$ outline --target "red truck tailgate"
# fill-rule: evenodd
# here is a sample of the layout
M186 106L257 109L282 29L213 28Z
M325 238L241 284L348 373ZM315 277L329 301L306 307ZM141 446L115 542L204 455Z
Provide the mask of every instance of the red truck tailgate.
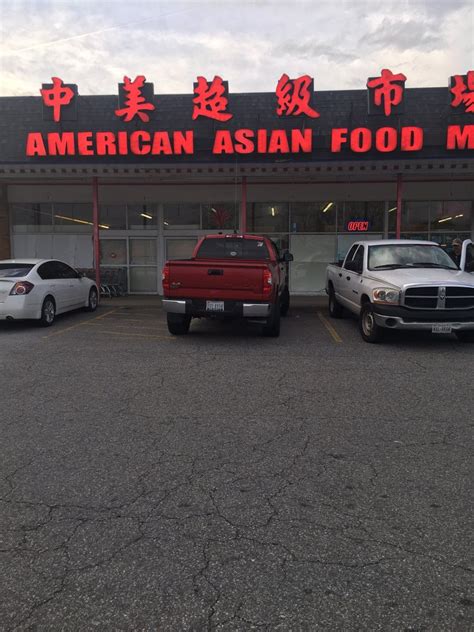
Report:
M169 261L170 289L167 294L171 297L208 298L216 298L240 300L264 300L263 291L263 271L269 267L263 262L218 260L211 260L202 259L189 261Z

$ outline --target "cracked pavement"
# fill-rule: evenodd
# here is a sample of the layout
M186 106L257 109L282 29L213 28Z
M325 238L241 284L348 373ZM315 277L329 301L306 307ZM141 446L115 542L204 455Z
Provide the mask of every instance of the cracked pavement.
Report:
M237 630L300 631L400 630L406 632L473 629L472 452L474 347L444 336L392 335L385 345L367 345L360 340L356 323L349 318L334 323L343 341L336 345L313 310L294 308L283 322L281 339L262 339L255 330L225 324L193 323L191 336L169 340L161 311L129 307L108 312L100 321L80 312L59 318L53 329L44 330L30 324L0 324L1 411L0 510L0 625L1 631L92 630L226 631Z

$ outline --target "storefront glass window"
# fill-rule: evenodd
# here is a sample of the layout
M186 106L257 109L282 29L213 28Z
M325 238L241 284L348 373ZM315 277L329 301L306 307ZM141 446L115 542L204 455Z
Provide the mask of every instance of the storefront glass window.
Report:
M107 226L107 229L103 228L102 229L122 230L126 229L126 205L99 205L99 221L102 226Z
M156 267L132 267L129 269L130 287L130 292L143 293L157 293L157 271Z
M92 204L84 203L53 203L53 214L54 230L57 232L69 232L73 233L88 232L92 232ZM106 230L106 224L102 227Z
M260 233L287 232L289 228L289 205L286 203L253 203L248 205L247 215L247 228L249 232Z
M470 230L471 222L472 203L465 201L443 201L442 203L435 206L430 218L431 232L445 231L457 231Z
M290 228L291 232L336 232L336 226L337 210L338 206L336 202L328 201L326 202L299 202L291 203L290 208Z
M227 229L232 229L236 228L236 205L231 202L217 202L214 203L202 205L202 228L210 230Z
M52 232L52 205L48 203L20 203L11 205L11 215L13 232L20 233L27 233Z
M156 205L138 204L136 205L128 205L128 228L131 230L157 230L157 209Z
M156 239L130 239L129 249L130 247L130 265L152 265L156 264Z
M431 202L407 201L402 204L401 230L405 232L427 232L429 229L430 214L441 211L441 202ZM392 206L389 206L389 231L396 231L396 203Z
M200 204L196 203L185 203L181 204L164 204L164 216L163 220L164 224L164 228L168 230L177 229L187 230L200 229L201 221L200 217L201 211Z
M100 265L120 265L127 264L127 243L125 239L101 239L100 244Z
M295 293L302 292L304 293L309 292L314 293L323 291L325 286L326 272L326 268L328 264L335 261L336 257L337 240L336 236L330 235L299 235L293 234L290 238L290 252L294 255L294 260L290 265L290 285L291 291Z
M339 210L338 217L338 232L349 232L348 227L349 222L359 220L368 222L368 232L383 232L384 228L385 201L379 201L367 202L355 201L353 202L344 202Z

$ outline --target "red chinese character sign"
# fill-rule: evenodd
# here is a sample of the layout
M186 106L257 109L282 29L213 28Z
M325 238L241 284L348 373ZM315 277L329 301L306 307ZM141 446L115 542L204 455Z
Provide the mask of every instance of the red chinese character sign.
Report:
M277 114L280 116L298 116L303 114L313 118L321 116L316 110L311 107L311 101L313 94L313 79L306 74L296 79L290 79L287 74L283 74L279 80L276 87L277 105Z
M474 113L474 70L469 70L465 76L457 75L451 77L451 86L450 91L454 97L451 102L451 107L456 108L460 108L464 107L464 113Z
M213 119L218 121L225 122L232 118L233 114L227 112L228 102L228 92L227 85L220 76L215 76L212 82L208 82L204 77L198 75L198 82L194 86L194 94L196 95L193 99L194 106L193 110L192 119L194 120L201 116Z
M125 92L124 107L115 110L115 114L119 117L123 117L124 122L131 122L137 115L143 122L147 122L151 119L146 112L155 110L154 104L147 101L143 94L145 85L152 88L148 92L151 99L153 95L153 84L145 84L145 76L139 75L132 82L128 76L124 76L123 92Z
M64 85L62 79L56 77L52 77L52 87L50 88L43 87L40 91L45 106L53 108L53 120L58 123L61 119L62 107L70 104L75 95L74 91L71 87Z
M369 90L369 113L378 113L377 109L383 109L384 116L389 116L392 114L402 113L400 107L394 112L394 108L401 105L403 100L406 77L403 73L394 74L388 69L383 69L380 77L369 78L367 82L367 87Z

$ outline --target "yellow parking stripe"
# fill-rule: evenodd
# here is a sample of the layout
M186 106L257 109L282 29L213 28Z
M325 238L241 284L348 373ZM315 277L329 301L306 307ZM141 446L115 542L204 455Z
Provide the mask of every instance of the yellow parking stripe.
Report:
M147 334L135 333L130 333L114 331L110 331L97 329L96 332L101 335L103 334L110 335L115 335L129 337L140 337L150 339L156 339L170 341L176 341L176 338L169 336L163 336Z
M43 339L47 339L52 337L57 336L80 327L91 322L100 320L111 314L115 313L120 308L115 308L117 309L112 310L94 318L88 320L86 323L82 322L72 326L54 332L46 336L43 336Z
M332 337L335 342L338 343L343 343L342 339L334 328L329 321L325 318L321 312L318 312L318 317Z

